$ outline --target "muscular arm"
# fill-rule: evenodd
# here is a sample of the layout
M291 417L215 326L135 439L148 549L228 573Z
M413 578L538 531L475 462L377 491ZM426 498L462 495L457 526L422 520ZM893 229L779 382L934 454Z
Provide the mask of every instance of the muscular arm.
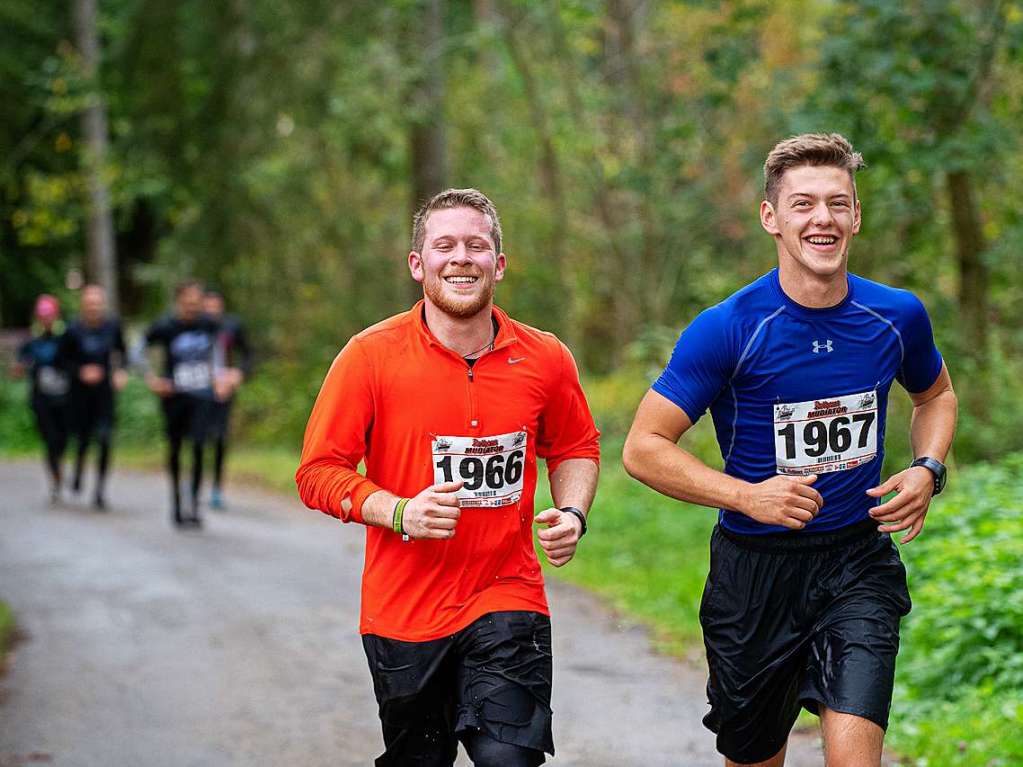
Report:
M586 458L563 459L550 474L551 493L555 506L542 511L534 517L534 522L547 526L537 531L538 540L550 563L556 567L562 566L573 558L582 532L582 524L575 514L562 512L561 507L576 507L587 517L596 492L599 469L597 461Z
M662 494L676 499L711 507L720 507L739 510L746 483L709 467L693 455L677 445L682 435L692 427L692 421L682 409L657 392L649 390L641 402L626 440L623 453L623 463L629 475Z
M957 400L947 367L943 364L940 374L934 384L925 392L910 395L914 405L911 420L911 441L914 457L930 456L944 462L954 435L957 419Z
M894 497L871 510L871 516L883 524L878 530L889 533L910 530L900 541L907 544L921 532L933 493L933 475L925 467L911 467L893 475L880 485L867 491L868 495L878 499L893 491L897 493ZM929 456L944 462L954 434L957 417L957 400L947 368L943 363L938 379L924 392L910 394L914 407L911 419L911 442L915 457Z
M599 464L589 459L580 458L563 460L549 477L552 497L556 507L573 506L587 514L595 496L599 474Z
M816 479L815 474L804 477L775 476L759 483L746 482L711 468L676 444L693 423L682 409L652 389L641 402L625 444L623 462L628 474L659 492L673 498L701 505L738 511L761 523L800 529L815 517L824 503L820 494L810 486Z

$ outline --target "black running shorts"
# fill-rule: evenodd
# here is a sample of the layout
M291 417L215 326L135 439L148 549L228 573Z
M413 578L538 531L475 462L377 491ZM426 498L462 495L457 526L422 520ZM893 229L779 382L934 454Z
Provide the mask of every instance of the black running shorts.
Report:
M891 537L877 532L877 523L868 519L837 531L825 533L781 533L757 536L739 535L716 527L711 540L711 563L700 610L709 667L708 697L711 708L703 723L717 734L717 749L734 762L749 763L768 759L782 748L802 706L817 714L821 706L868 719L886 729L890 709L901 618L911 609L904 567Z
M204 442L208 435L213 403L207 399L184 394L175 394L162 400L162 404L165 421L165 428L168 439L172 441L190 440L199 443Z
M535 612L511 611L486 614L452 636L424 642L408 642L365 634L363 638L381 719L386 752L376 760L377 767L416 765L423 767L450 767L456 758L458 741L479 730L498 742L531 749L533 766L544 763L544 752L554 755L550 706L552 671L550 618Z

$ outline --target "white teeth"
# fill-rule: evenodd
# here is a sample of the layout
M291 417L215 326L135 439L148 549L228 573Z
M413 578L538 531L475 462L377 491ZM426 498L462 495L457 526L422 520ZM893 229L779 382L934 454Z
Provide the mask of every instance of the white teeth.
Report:
M477 281L477 277L465 276L450 276L443 279L448 282L454 284L471 284Z
M812 236L806 239L813 244L820 245L827 245L834 244L837 240L837 238L830 236Z

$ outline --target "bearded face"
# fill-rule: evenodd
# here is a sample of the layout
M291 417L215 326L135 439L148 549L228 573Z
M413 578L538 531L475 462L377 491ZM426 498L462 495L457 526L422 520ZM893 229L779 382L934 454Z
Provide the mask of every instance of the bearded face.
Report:
M425 300L453 318L466 319L491 309L496 282L502 279L505 266L505 255L495 253L490 216L471 208L456 208L433 211L426 224L424 242L421 253L411 253L409 259L410 269L414 278L423 284Z

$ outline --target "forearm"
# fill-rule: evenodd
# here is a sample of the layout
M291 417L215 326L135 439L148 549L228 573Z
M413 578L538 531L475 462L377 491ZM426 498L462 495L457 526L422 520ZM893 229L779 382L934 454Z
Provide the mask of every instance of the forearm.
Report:
M362 506L362 522L368 526L374 526L392 529L394 510L399 497L388 491L381 489L367 497Z
M914 407L911 419L910 434L914 457L928 456L944 462L951 444L955 430L957 418L957 398L952 390L948 389L929 400Z
M595 496L599 474L599 466L595 461L585 458L566 459L549 475L551 492L555 505L560 508L570 506L580 509L584 514L588 512Z
M640 437L631 437L626 444L623 459L627 472L636 479L662 494L684 501L714 508L724 508L744 512L744 498L748 483L711 468L690 453L664 437L654 434L647 434Z

